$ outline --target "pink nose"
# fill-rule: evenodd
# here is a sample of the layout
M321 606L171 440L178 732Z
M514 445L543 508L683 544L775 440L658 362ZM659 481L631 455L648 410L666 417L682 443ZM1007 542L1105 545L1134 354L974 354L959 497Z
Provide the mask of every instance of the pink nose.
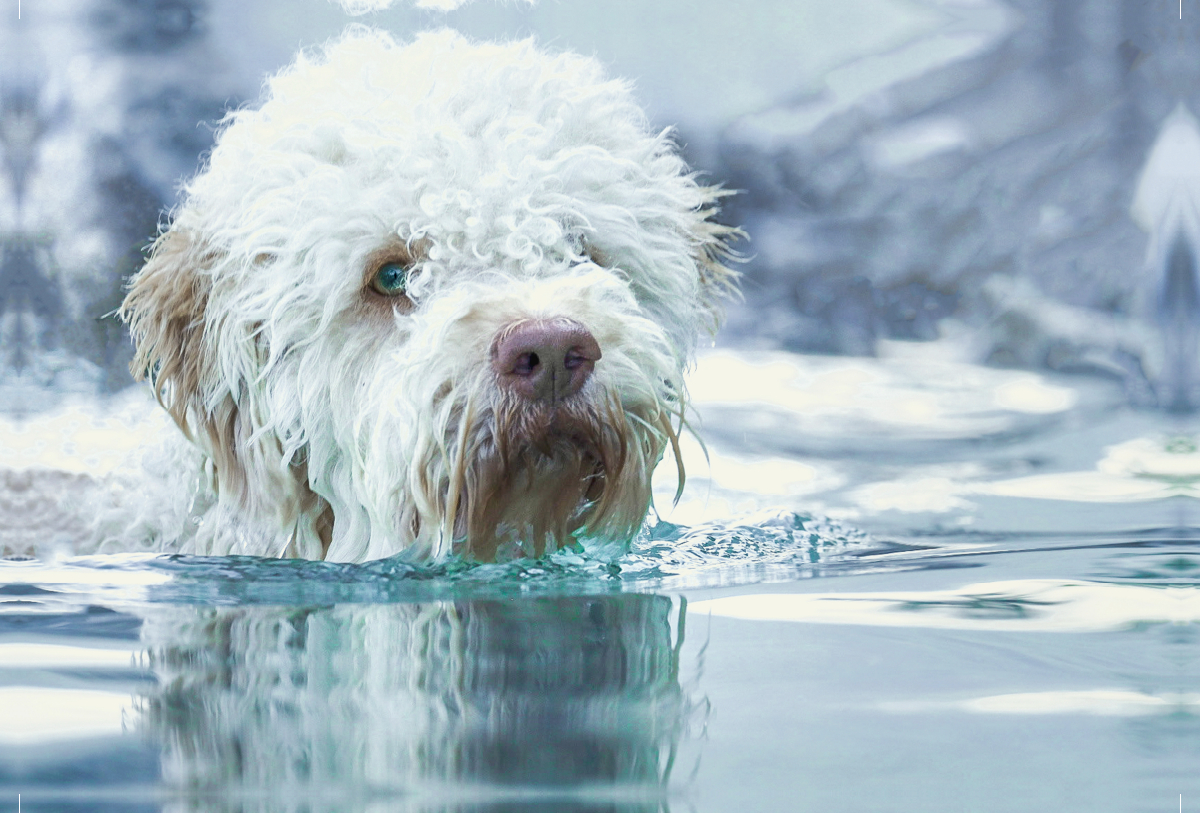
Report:
M602 354L594 337L582 324L569 319L561 318L550 320L533 320L522 322L501 331L492 347L492 365L501 386L530 401L558 401L579 392L591 375Z

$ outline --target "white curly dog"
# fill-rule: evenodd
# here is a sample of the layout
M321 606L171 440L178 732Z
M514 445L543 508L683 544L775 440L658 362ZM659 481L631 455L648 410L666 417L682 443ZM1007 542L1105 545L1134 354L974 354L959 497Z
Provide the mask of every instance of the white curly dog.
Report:
M361 561L404 553L430 561L456 555L478 560L533 555L587 538L628 538L644 523L651 501L651 473L684 426L684 373L699 337L720 323L722 297L735 290L727 243L737 231L711 221L721 191L696 183L666 132L653 132L625 82L608 79L593 59L539 50L530 41L479 45L449 31L426 33L403 45L376 31L353 29L318 53L307 54L269 80L263 105L228 114L209 158L131 285L120 312L136 341L135 375L148 377L160 402L203 457L210 495L200 501L203 520L184 550Z

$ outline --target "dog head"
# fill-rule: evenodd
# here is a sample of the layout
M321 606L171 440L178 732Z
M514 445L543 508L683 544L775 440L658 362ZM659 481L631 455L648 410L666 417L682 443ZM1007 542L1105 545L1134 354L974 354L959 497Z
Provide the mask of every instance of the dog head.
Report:
M211 459L221 506L233 514L288 541L289 555L356 561L407 551L423 557L537 554L581 536L628 537L643 523L650 500L650 474L682 427L685 398L682 374L699 336L715 330L735 276L723 264L732 230L710 220L721 191L696 183L666 133L653 133L625 83L608 79L593 59L540 51L530 42L477 45L450 31L434 32L401 46L382 33L356 28L317 54L303 56L269 81L264 104L227 115L210 157L132 284L122 309L137 346L134 374L149 376L157 396L184 431Z

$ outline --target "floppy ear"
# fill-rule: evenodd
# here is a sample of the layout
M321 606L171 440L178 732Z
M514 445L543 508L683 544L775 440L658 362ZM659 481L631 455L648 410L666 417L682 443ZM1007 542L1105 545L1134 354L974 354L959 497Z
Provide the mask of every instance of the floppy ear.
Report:
M719 210L717 203L720 199L736 193L719 187L703 187L704 202L695 213L696 219L691 230L694 249L694 257L699 274L699 298L703 309L710 317L707 327L710 333L715 334L724 320L724 301L742 297L737 285L741 274L728 266L732 263L743 262L743 257L731 248L731 243L740 239L747 239L746 233L740 228L718 223L712 220Z
M136 381L149 377L156 398L193 442L197 441L194 423L206 412L202 382L205 372L214 360L204 341L205 316L212 287L208 269L217 259L217 253L204 247L198 234L168 230L153 243L147 264L131 278L129 290L118 312L119 317L128 324L135 346L135 356L129 368Z
M211 271L224 257L194 232L170 230L153 243L147 264L133 277L118 314L128 324L136 349L130 368L136 380L149 378L155 396L187 437L212 460L215 477L214 488L222 502L230 500L248 517L268 517L281 529L293 529L294 553L319 559L329 545L332 517L328 504L308 488L306 464L301 459L284 466L282 449L274 433L257 432L247 383L224 381L218 371L215 332L206 330L213 284Z

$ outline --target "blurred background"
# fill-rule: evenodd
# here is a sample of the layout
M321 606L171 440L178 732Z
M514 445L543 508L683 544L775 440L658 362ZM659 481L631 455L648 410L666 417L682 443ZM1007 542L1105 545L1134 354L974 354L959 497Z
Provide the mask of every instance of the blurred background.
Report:
M0 801L45 811L430 810L448 791L455 810L545 810L696 811L1182 811L1200 796L1199 424L1200 388L1200 0L474 0L246 0L0 0ZM91 537L88 490L103 474L150 505L182 493L171 460L127 472L122 460L169 421L126 371L133 348L112 312L183 182L197 170L224 111L255 102L264 77L356 21L407 36L445 25L479 38L537 37L544 46L592 54L633 84L655 127L673 127L686 158L710 182L735 190L720 217L745 229L744 298L688 380L698 435L681 438L689 489L677 502L674 466L659 466L652 521L616 560L563 555L501 566L417 568L397 559L364 565L139 556L155 536L135 527L124 555L60 557Z
M745 302L735 307L719 343L738 348L856 356L886 355L915 348L948 360L1101 376L1117 381L1133 404L1187 412L1198 402L1194 360L1200 313L1195 247L1200 235L1200 130L1191 111L1200 108L1200 7L1148 0L764 0L739 6L690 0L511 3L473 2L454 10L403 4L373 12L365 0L219 0L3 0L0 23L0 409L14 418L52 408L68 395L115 393L129 386L130 343L111 313L183 180L195 172L224 110L255 101L263 76L287 63L299 47L322 42L353 21L383 27L402 37L445 24L479 38L536 37L546 46L592 54L631 81L656 126L674 126L688 160L711 181L738 190L721 217L746 229Z

